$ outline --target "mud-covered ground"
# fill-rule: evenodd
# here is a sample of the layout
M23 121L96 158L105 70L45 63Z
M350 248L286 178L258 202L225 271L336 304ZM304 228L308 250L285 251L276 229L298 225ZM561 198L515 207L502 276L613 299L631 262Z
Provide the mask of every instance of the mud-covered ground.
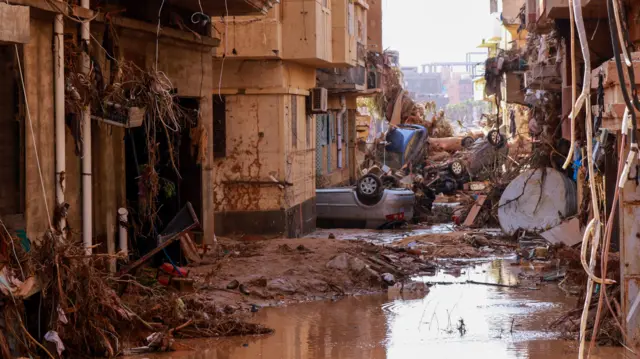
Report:
M348 295L381 292L396 283L406 281L410 276L432 272L441 267L440 258L479 258L505 254L514 251L511 243L466 232L436 233L407 236L388 244L373 244L366 235L385 236L384 232L373 231L361 233L355 232L348 233L335 231L326 233L322 239L318 233L308 238L292 239L264 239L257 237L239 239L219 238L217 250L204 257L203 265L191 268L191 276L196 279L196 287L200 296L208 296L228 311L249 310L258 306L274 306L298 302L335 298ZM351 240L344 239L345 235L350 236ZM389 232L390 237L398 232Z

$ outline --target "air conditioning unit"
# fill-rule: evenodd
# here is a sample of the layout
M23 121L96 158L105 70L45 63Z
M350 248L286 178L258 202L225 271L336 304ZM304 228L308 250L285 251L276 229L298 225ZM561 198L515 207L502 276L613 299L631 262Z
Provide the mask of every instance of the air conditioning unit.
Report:
M328 92L326 88L312 88L311 91L311 112L316 113L326 113L328 109Z

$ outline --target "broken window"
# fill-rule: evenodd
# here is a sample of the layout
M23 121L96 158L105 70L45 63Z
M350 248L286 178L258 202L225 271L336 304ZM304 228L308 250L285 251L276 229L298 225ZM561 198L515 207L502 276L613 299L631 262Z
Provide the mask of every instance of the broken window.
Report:
M226 157L226 100L225 96L213 95L213 136L214 158L222 158Z
M291 115L290 113L291 120L292 142L292 146L293 148L297 148L298 133L297 129L298 119L297 113L298 109L297 102L297 96L295 95L291 95Z

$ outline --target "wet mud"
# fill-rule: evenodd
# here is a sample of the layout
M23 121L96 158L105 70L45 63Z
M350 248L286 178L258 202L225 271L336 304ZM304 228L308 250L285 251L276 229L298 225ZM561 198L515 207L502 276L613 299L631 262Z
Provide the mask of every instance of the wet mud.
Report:
M563 333L548 330L549 324L563 312L575 306L575 297L569 297L553 284L528 287L520 273L531 269L515 265L512 259L496 259L488 261L471 261L436 272L433 276L415 277L416 282L443 283L432 285L428 293L419 294L391 289L387 294L351 297L335 301L312 302L277 308L265 308L254 314L252 320L275 329L275 333L267 336L227 338L181 342L182 351L165 354L144 356L150 358L212 359L243 358L281 358L286 359L351 358L577 358L577 342L563 340ZM591 357L612 359L636 357L622 348L598 348Z

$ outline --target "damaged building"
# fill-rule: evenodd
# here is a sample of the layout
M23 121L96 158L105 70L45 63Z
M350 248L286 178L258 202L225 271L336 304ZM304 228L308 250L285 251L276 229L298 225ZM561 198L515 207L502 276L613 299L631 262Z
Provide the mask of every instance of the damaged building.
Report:
M3 124L10 130L3 132L4 159L2 173L6 178L1 197L3 218L9 229L23 232L34 242L47 230L54 215L60 222L53 225L70 235L82 236L86 245L114 242L118 229L118 210L134 208L130 221L144 227L143 211L157 219L154 231L158 234L186 202L191 202L203 229L199 236L205 243L213 240L214 222L213 193L208 183L213 183L214 150L213 145L213 70L209 55L221 42L211 31L210 16L223 14L224 7L215 1L202 1L202 10L194 3L167 2L158 17L159 2L150 0L142 2L111 1L108 6L83 1L82 5L58 1L13 1L2 5L2 38L4 106ZM229 10L239 15L267 12L270 7L269 2L231 0ZM159 206L152 197L160 191L164 193L163 203ZM84 23L88 30L78 31L77 23ZM121 85L124 80L135 85ZM157 142L149 141L151 135Z
M355 177L355 124L356 96L377 89L376 76L367 66L367 53L381 49L381 1L303 0L278 3L264 16L238 16L214 19L214 32L220 34L222 43L213 57L214 157L214 202L216 234L236 233L284 234L290 237L297 237L315 230L315 187L351 183Z
M491 3L494 11L502 8L500 17L505 35L502 42L498 41L487 64L485 94L499 106L493 108L499 124L505 133L520 134L532 139L533 154L537 155L539 163L562 172L576 183L577 216L583 229L588 223L602 223L607 232L602 239L598 237L591 245L597 247L602 240L606 252L619 248L621 261L621 290L620 305L625 333L621 334L629 344L637 338L637 281L636 254L637 238L634 234L638 223L638 178L636 133L637 98L634 94L638 80L629 81L640 69L636 49L640 41L637 17L640 10L636 1L526 1L504 0ZM586 295L586 303L597 303L600 309L604 301L601 293L599 299ZM514 108L524 109L519 117L511 114ZM584 349L584 335L580 355Z

